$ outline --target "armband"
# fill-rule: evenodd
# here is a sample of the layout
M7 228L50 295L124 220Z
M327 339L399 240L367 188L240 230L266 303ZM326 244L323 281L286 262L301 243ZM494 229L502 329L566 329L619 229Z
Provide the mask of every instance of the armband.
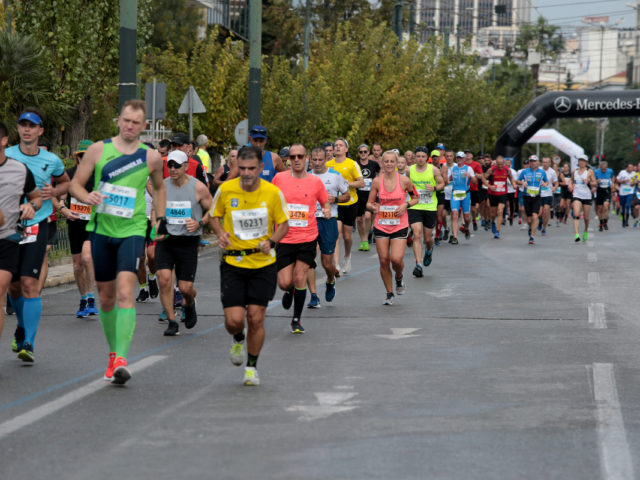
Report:
M270 245L270 249L271 247L272 249L276 247L276 242L271 239L268 239Z

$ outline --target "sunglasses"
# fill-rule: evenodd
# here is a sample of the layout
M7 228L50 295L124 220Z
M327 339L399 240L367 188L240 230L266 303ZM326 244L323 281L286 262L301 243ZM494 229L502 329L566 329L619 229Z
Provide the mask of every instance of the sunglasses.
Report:
M290 153L289 157L291 160L300 159L305 159L306 157L306 155L302 154L295 155L291 154Z
M365 154L369 152L366 150L360 150L359 153L361 154Z
M174 161L170 161L168 162L167 163L167 167L170 169L177 169L181 168L183 164L180 164Z

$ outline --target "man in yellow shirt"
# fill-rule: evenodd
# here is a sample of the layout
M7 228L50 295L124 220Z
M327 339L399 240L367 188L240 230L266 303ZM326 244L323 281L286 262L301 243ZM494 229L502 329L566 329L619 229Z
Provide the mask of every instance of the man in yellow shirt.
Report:
M348 274L351 269L351 253L353 229L355 224L358 211L357 203L358 199L357 189L364 187L364 179L359 165L353 160L347 157L348 149L348 142L343 138L338 138L334 143L334 158L327 162L326 166L336 171L342 175L348 183L349 187L350 199L346 202L338 204L338 228L340 235L336 245L336 249L334 255L334 260L339 269L340 251L340 237L344 238L344 246L345 252L342 267L342 272Z
M197 137L196 141L199 147L196 154L200 159L202 163L205 174L210 173L211 169L211 161L210 156L205 149L208 143L208 139L206 135L202 134Z

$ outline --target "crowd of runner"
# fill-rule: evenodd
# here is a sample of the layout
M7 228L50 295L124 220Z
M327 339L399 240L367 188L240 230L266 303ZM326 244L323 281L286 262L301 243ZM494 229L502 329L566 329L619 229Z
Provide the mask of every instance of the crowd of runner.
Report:
M379 143L359 145L352 160L348 141L342 137L310 149L298 142L275 153L266 149L268 129L256 125L249 131L249 144L229 153L226 163L212 173L204 134L194 142L183 132L152 146L138 140L145 127L146 106L141 100L126 101L118 118L119 135L96 143L83 139L73 156L74 165L68 170L44 141L44 115L37 108L27 108L18 119L19 144L8 148L9 130L0 122L0 298L7 296L7 311L16 315L17 325L10 344L20 360L33 364L35 339L42 312L41 292L46 278L49 247L55 242L56 214L66 218L74 273L80 297L77 318L99 315L109 349L104 379L122 385L132 377L126 359L136 323L135 305L159 296L162 308L157 317L167 325L164 336L179 335L181 322L189 330L197 324L195 281L203 228L214 231L221 252L220 281L226 331L232 336L231 364L244 367L244 385L259 385L257 363L265 338L264 323L267 307L280 288L282 308L292 310L290 326L293 334L305 333L302 323L304 308L318 308L336 298L336 278L351 273L353 242L365 253L375 244L384 291L381 304L390 305L407 290L404 260L407 247L413 250L413 277L422 278L433 260L435 247L446 241L453 246L471 241L472 231L484 230L498 240L516 220L530 244L571 219L574 242L587 242L592 204L602 232L609 229L610 209L615 210L625 228L640 215L640 166L629 165L617 175L603 161L593 170L586 156L577 157L577 168L548 157L523 159L522 168L516 172L509 158L484 154L476 158L471 150L454 151L439 143L432 151L423 145L402 153L395 149L385 151ZM323 270L324 293L319 296L316 281L317 261ZM4 312L0 311L0 334L4 323Z

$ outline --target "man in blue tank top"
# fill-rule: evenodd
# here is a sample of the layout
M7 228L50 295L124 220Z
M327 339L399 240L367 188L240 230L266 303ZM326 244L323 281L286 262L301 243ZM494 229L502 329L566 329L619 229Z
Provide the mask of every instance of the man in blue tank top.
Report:
M252 127L249 133L249 140L251 145L259 148L262 152L262 158L263 168L260 177L270 183L277 172L281 172L287 170L281 158L275 152L265 151L265 147L267 139L267 131L265 127L257 125Z

